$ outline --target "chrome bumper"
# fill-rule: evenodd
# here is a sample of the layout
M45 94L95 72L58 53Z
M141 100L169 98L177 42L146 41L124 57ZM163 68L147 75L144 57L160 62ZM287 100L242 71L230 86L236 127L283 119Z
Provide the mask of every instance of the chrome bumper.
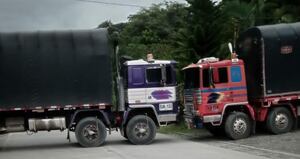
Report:
M221 121L221 117L223 116L220 115L207 115L209 116L204 116L203 119L203 123L207 123L220 122Z
M158 118L159 122L170 122L177 121L177 114L164 114L162 115L158 115Z

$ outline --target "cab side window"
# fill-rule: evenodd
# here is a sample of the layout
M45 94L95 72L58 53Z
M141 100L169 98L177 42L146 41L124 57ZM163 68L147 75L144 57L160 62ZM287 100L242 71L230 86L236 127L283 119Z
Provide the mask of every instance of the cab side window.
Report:
M161 68L148 68L147 70L146 68L146 72L147 82L150 83L160 83L162 79L161 70Z
M132 81L132 85L136 86L140 86L144 84L144 77L143 73L144 69L143 68L135 67L133 69L132 67L132 72L131 76L132 80L131 83Z
M231 72L231 81L234 82L241 82L242 80L241 72L241 68L238 66L233 66L230 68Z
M173 81L176 79L173 79L173 77L172 70L173 70L171 66L166 66L166 84L173 84Z
M228 83L228 78L227 67L220 67L222 68L217 68L213 69L213 82L216 84Z
M203 83L203 87L210 87L209 71L209 70L210 69L203 69L202 74Z

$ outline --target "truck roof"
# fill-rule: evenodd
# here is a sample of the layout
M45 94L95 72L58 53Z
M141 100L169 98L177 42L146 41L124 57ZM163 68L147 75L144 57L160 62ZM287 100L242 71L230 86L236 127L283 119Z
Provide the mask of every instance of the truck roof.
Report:
M176 64L177 62L173 60L160 60L146 61L142 59L138 59L140 60L134 60L126 61L124 64L128 66L131 65L152 65L167 64Z
M214 66L216 67L225 66L238 65L242 65L244 64L243 60L239 59L234 59L230 60L226 59L226 60L217 61L213 62L203 62L194 64L194 63L191 64L186 67L185 67L181 70L185 70L191 68L207 68L211 66L214 67Z

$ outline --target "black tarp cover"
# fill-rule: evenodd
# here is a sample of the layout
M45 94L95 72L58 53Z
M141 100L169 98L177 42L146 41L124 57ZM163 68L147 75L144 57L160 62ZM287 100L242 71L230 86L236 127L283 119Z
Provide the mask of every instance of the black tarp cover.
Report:
M269 96L284 95L298 93L300 93L300 23L294 23L292 24L282 24L253 27L242 33L237 43L237 52L245 62L247 81L247 85L249 92L249 98L261 98Z
M108 39L107 30L103 29L95 29L93 30L46 31L42 32L8 33L0 33L0 108L7 108L16 107L27 108L41 106L41 107L57 105L56 106L87 104L111 103L112 97L112 90L111 63L110 58L111 50Z

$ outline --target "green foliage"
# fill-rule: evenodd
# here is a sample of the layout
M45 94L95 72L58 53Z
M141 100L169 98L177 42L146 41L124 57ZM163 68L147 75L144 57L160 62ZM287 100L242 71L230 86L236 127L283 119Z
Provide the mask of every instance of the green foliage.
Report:
M172 59L176 58L176 54L173 52L177 51L173 44L173 40L177 35L178 29L183 28L185 24L184 16L186 16L186 9L185 5L174 3L164 3L166 4L154 5L148 9L143 9L137 14L130 16L129 19L128 25L126 25L120 35L120 53L123 54L129 55L135 58L145 58L147 53L153 53L157 59Z
M111 21L105 21L100 24L99 24L97 28L107 28L110 36L110 40L111 40L114 46L117 46L119 41L119 33L122 32L123 29L126 25L126 23L113 24Z
M153 53L156 59L175 59L178 63L178 69L182 68L190 63L195 62L201 57L216 56L220 58L228 58L230 54L227 47L228 42L235 42L238 37L239 33L254 25L260 25L287 22L295 22L300 20L300 1L290 0L223 0L217 4L210 0L187 0L187 4L181 4L173 2L166 2L162 4L154 5L148 9L143 9L136 14L130 16L128 23L113 24L109 21L104 22L98 26L99 28L108 27L114 45L119 45L121 55L129 55L136 59L145 58L147 53Z
M194 53L198 55L198 57L213 56L219 51L222 41L221 33L223 28L224 18L220 9L220 7L213 2L209 0L186 0L191 5L188 7L189 13L188 24L187 31L189 36L187 39L188 44L187 47L192 48ZM195 59L194 62L198 59Z
M285 23L296 22L300 20L300 11L299 13L300 7L300 1L296 0L286 0L282 1L274 0L266 0L266 3L265 1L264 6L261 11L263 15L267 15L264 17L256 17L259 18L263 18L263 24L283 23Z
M255 23L255 10L256 6L254 4L243 1L237 0L223 0L220 5L220 9L223 15L225 20L224 23L222 30L220 34L222 38L222 44L218 54L217 55L222 58L229 57L230 53L228 50L228 46L227 44L228 42L232 42L235 47L235 42L240 32L245 30L249 27L254 25Z

